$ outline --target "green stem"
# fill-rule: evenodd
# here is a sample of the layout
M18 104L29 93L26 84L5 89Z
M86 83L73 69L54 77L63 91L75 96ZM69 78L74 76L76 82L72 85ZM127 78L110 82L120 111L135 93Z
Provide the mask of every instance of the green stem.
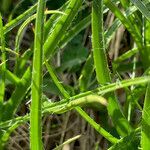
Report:
M21 101L25 95L27 90L29 89L31 82L30 83L31 75L31 68L29 67L26 71L23 76L20 80L16 79L18 80L16 84L17 84L15 89L8 101L6 102L3 108L0 112L1 112L0 115L0 120L5 121L11 119L15 113L18 108L19 104L20 106ZM16 80L15 78L14 80Z
M66 109L68 109L75 108L75 109L89 124L98 132L102 135L109 141L112 143L116 143L118 140L118 139L114 137L110 134L104 129L99 125L92 119L90 118L88 114L79 107L77 107L75 106L82 105L82 103L85 103L93 101L104 104L105 105L107 105L105 99L101 97L94 95L89 95L89 96L82 98L78 100L69 102L70 101L66 102L69 103L63 107L63 105L61 110L60 108L60 112L62 111L66 111ZM53 71L51 67L47 62L47 60L45 63L50 75L51 75L52 78L54 82L57 86L60 91L64 97L65 98L69 100L70 96L68 93L60 83L57 77ZM56 111L58 110L56 109L55 109ZM59 103L58 106L59 108Z
M110 76L108 67L107 60L105 52L104 38L103 25L103 1L101 0L95 0L93 1L92 14L92 39L93 53L95 66L97 79L100 84L105 84L106 82L110 82Z
M2 17L0 13L0 35L1 39L0 37L1 41L2 49L1 48L2 56L2 64L3 62L2 66L2 70L1 68L2 74L2 78L0 80L0 89L1 87L0 94L0 106L2 102L3 104L5 92L5 77L6 63L6 58L5 43L5 39L3 30L3 26Z
M150 100L149 102L150 95L150 82L147 87L147 89L145 97L144 105L142 113L142 124L141 139L141 145L143 150L149 150L150 144L150 108L149 110L150 106Z
M103 0L95 0L93 1L92 12L92 43L94 59L95 66L96 72L96 76L99 83L99 84L103 84L110 83L111 81L110 74L107 61L105 50L104 40L103 21ZM126 136L131 130L131 128L128 122L122 113L114 93L110 93L107 95L108 99L108 107L107 107L109 115L110 115L115 125L118 132L121 136Z
M109 133L105 130L98 124L90 117L84 112L86 111L83 111L80 107L76 107L76 109L81 116L88 122L89 122L94 129L103 136L109 141L114 144L115 143L119 142L118 141L118 139L114 137ZM93 123L90 123L91 122Z
M12 30L13 28L20 24L30 16L36 11L37 4L34 5L22 14L20 15L19 16L8 23L3 27L4 33L5 34Z
M42 119L41 110L41 106L42 84L42 70L43 52L43 35L44 15L45 1L43 0L38 0L37 14L36 21L35 30L34 49L33 63L32 76L32 83L31 88L32 92L31 97L32 98L31 107L30 126L30 146L31 150L41 150L43 146L42 145L42 129L41 125Z
M138 85L147 84L145 83L150 82L150 77L138 77L140 78L136 78L122 81L118 83L113 83L96 89L92 91L88 91L69 98L70 99L64 99L60 101L53 103L49 103L49 105L48 106L44 106L43 109L43 113L48 113L46 112L52 113L58 109L55 108L61 106L59 105L64 105L66 102L68 105L68 100L69 102L73 100L77 101L76 100L80 101L80 105L82 102L79 99L86 96L94 94L103 95L105 94L116 90L119 89L134 85ZM16 122L20 124L24 123L29 120L29 116L28 114L23 117L19 117L12 119L11 120L7 119L8 120L0 123L0 127L1 129L3 128L7 128L11 126L15 123L16 123ZM51 108L51 112L50 110Z
M140 33L136 31L133 25L128 18L127 19L119 9L120 8L116 7L114 3L109 0L104 0L105 5L112 11L115 15L122 23L127 29L131 34L135 41L139 49L140 48L141 48L142 45L141 44L142 37Z

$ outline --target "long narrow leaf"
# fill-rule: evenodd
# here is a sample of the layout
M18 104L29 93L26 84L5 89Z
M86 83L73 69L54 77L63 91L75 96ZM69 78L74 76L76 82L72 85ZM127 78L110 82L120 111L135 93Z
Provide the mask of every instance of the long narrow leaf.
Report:
M147 87L146 95L145 98L143 111L142 116L142 126L141 141L141 146L143 150L148 150L150 146L150 108L149 110L150 104L149 98L150 96L150 82Z
M64 15L59 19L57 23L53 29L53 31L50 35L45 42L44 47L45 58L49 59L52 55L54 51L57 46L57 45L61 38L64 34L66 30L69 26L76 15L83 1L84 0L71 0L67 7L66 11L64 13L66 14Z
M35 4L35 5L28 9L27 11L20 15L16 18L11 21L12 22L7 23L4 27L4 29L3 29L5 34L11 30L15 27L20 24L30 16L36 11L37 4Z
M131 1L140 11L150 22L150 11L146 6L141 0L131 0ZM149 2L148 0L147 3Z
M86 104L91 102L95 102L94 101L101 104L106 105L107 105L107 101L103 98L95 95L90 95L82 98L79 98L79 100L71 101L66 105L56 105L57 109L55 109L56 111L61 112L65 112L67 110L75 108L75 109L89 124L97 131L101 134L109 141L113 143L116 143L117 141L117 139L110 134L104 129L88 116L88 114L79 107L76 106L81 106L82 104ZM60 91L66 99L70 98L69 94L67 92L64 88L60 83L50 66L47 62L45 62L48 70L53 80L59 89Z
M114 83L97 88L91 91L88 91L69 98L69 99L62 100L58 102L53 103L49 103L49 105L44 107L42 111L46 113L45 109L49 110L47 111L49 112L52 107L58 106L63 104L66 103L68 104L68 101L70 101L78 99L82 97L83 97L93 94L103 95L107 93L111 92L115 90L123 88L134 85L147 84L149 81L150 83L150 77L145 77L147 76L143 77L140 77L132 79L130 79ZM29 121L29 115L27 115L23 117L20 117L6 121L1 122L0 124L0 128L6 128L10 126L16 122L21 123L25 123L28 119ZM53 113L54 109L56 113L56 108L54 108L53 111L50 112Z

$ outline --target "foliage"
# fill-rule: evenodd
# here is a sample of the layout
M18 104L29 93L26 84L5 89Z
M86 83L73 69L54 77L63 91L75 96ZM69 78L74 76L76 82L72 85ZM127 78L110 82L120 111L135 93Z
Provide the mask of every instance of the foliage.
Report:
M1 58L0 70L0 149L6 149L12 138L14 133L18 132L21 127L26 125L29 133L30 145L30 150L53 149L60 149L72 143L72 149L79 145L81 149L99 149L99 147L112 150L125 149L139 149L148 150L150 146L150 136L149 132L150 120L149 102L150 94L150 78L149 74L150 54L150 2L147 0L92 0L65 0L53 2L49 0L38 0L37 3L33 0L22 1L2 0L2 4L0 7L0 60ZM56 138L53 135L53 143L47 144L49 139L44 138L44 135L49 136L57 131L61 129L61 136ZM88 139L89 143L87 145L85 133L88 134L88 130L94 136L93 141L94 144L90 144L92 140ZM76 118L80 120L72 132L67 131L69 125L74 123L77 119ZM74 134L76 128L79 131ZM60 119L57 123L56 118ZM18 150L17 146L13 148ZM54 119L46 119L50 117ZM76 144L79 140L80 144ZM29 141L27 145L29 147Z

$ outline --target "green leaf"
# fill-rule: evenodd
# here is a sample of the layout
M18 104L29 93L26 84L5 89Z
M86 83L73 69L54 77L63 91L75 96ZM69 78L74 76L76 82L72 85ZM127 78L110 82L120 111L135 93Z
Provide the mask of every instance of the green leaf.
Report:
M126 149L133 150L137 150L139 146L140 142L140 130L139 129L137 130L132 132L127 136L119 140L118 142L108 149L109 150L128 150Z
M11 21L4 26L4 30L3 28L5 34L10 31L15 27L20 24L30 16L36 11L37 4L36 4L30 8L22 14L20 15L16 18Z
M141 146L143 150L149 150L150 144L150 108L149 110L150 106L150 99L149 101L150 95L150 82L147 87L146 95L145 96L144 105L142 113L142 126L141 141Z
M47 39L44 44L44 51L45 55L44 55L46 59L49 59L55 51L55 49L57 46L59 42L63 36L70 25L72 21L76 15L79 10L80 7L83 1L84 0L71 0L67 7L67 8L64 13L66 14L61 17L60 17L58 21L53 29L52 33L51 33Z
M70 44L66 47L66 48L63 53L61 62L62 62L60 67L59 68L59 72L60 70L63 71L65 70L68 69L75 72L76 71L80 69L79 64L80 66L82 62L83 63L86 59L88 54L88 50L84 47L81 45L72 43ZM80 39L78 35L77 38L78 39ZM79 44L80 42L82 40L79 40Z
M147 0L145 0L145 4L143 1L139 0L131 0L131 1L139 10L150 22L150 11L147 7L146 4L150 2Z

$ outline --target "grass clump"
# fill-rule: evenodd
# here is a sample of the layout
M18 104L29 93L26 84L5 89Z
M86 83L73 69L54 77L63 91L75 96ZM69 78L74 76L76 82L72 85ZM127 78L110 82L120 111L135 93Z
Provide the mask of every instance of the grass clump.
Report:
M17 4L15 1L3 0L0 9L0 58L1 62L0 67L0 149L30 149L35 150L48 149L62 149L68 147L71 149L97 149L101 148L106 149L139 149L148 150L150 146L149 124L149 85L150 79L149 72L150 56L149 52L150 44L150 9L148 0L143 1L123 0L90 0L86 1L80 0L65 0L52 2L43 0L33 1L21 1ZM7 7L3 5L8 3Z

